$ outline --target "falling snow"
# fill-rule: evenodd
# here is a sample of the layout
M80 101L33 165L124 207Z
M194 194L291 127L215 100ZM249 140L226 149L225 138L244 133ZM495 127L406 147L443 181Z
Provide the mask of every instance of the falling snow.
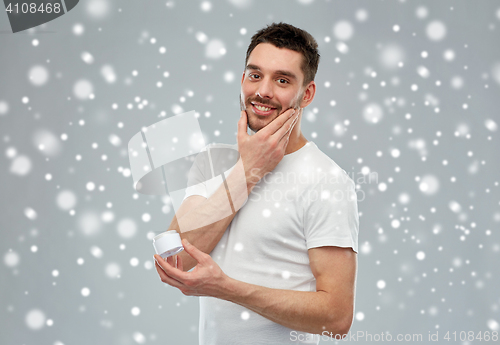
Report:
M314 19L304 27L317 39L321 56L314 102L303 111L302 133L345 170L356 184L360 224L356 307L352 331L387 330L393 334L463 330L500 331L499 269L500 243L499 113L500 69L500 6L492 0L479 6L463 2L383 1L340 2L336 0L294 0L287 3L286 17L280 5L270 2L263 8L258 0L199 1L196 6L177 0L123 3L109 0L89 0L78 4L67 16L14 35L3 32L0 95L0 172L2 179L0 229L1 281L8 297L1 301L0 322L10 328L5 343L77 344L82 339L94 344L106 339L118 344L194 343L198 340L197 298L189 298L160 282L154 264L152 238L167 229L178 206L169 195L159 197L140 194L134 189L127 147L131 136L161 119L195 109L203 135L187 138L194 151L208 142L236 143L240 84L247 45L257 29L273 21L301 22L304 14ZM264 208L256 217L268 224L287 204L281 200ZM259 316L247 310L233 314L236 321L250 323ZM234 256L250 251L248 243L230 243ZM273 270L284 281L293 281L294 270ZM175 140L182 141L184 133L175 133Z

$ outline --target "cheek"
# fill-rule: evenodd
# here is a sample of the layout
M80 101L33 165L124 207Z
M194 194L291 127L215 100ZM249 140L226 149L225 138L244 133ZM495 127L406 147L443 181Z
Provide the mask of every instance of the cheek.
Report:
M303 95L303 93L299 91L299 92L296 93L293 98L293 102L296 102L300 100Z
M301 95L300 90L299 90L293 89L295 90L286 90L286 93L283 93L281 99L283 101L282 104L284 105L286 104L290 106L297 102Z
M304 94L299 92L293 97L290 103L290 107L291 106L299 105L304 95L302 95Z
M285 109L291 107L292 107L296 104L298 97L296 96L292 97L288 97L286 98L286 102L282 102L282 104Z
M252 96L253 93L248 88L244 88L244 86L241 90L241 95L242 101L244 101L245 102L248 98Z

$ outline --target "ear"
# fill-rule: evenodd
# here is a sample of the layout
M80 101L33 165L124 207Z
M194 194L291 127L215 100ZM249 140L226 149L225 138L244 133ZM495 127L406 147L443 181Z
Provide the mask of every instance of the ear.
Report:
M242 86L245 76L245 72L244 70L242 74L241 84Z
M311 81L307 86L305 89L304 94L301 101L300 106L302 108L304 108L310 104L314 98L316 90L316 85L314 81Z

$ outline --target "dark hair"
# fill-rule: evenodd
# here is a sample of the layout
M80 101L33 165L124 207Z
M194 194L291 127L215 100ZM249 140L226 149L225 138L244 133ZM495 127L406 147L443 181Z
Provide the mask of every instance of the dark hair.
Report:
M314 37L307 32L292 25L280 22L281 23L273 23L255 33L252 37L246 53L245 69L251 53L258 44L263 43L269 43L278 48L286 48L300 53L304 56L301 68L304 74L304 86L314 80L318 67L320 56L318 49L318 45Z

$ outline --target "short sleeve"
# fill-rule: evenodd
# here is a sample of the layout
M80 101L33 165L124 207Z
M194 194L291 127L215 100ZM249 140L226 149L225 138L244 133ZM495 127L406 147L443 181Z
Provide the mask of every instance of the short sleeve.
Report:
M239 155L235 145L219 144L209 144L199 153L196 156L193 163L188 172L186 192L183 200L193 195L199 195L208 198L218 189L223 182L223 174L229 174L232 170L238 159Z
M187 186L185 194L183 201L190 196L195 195L200 195L208 199L207 182L207 178L209 179L211 175L206 175L211 171L206 171L210 167L208 159L208 153L205 147L196 157L188 173Z
M306 241L307 249L326 246L350 247L356 252L358 252L358 243L359 221L357 205L357 197L354 182L342 169L340 172L329 176L329 178L314 185L305 191L303 197L303 208L304 230Z

